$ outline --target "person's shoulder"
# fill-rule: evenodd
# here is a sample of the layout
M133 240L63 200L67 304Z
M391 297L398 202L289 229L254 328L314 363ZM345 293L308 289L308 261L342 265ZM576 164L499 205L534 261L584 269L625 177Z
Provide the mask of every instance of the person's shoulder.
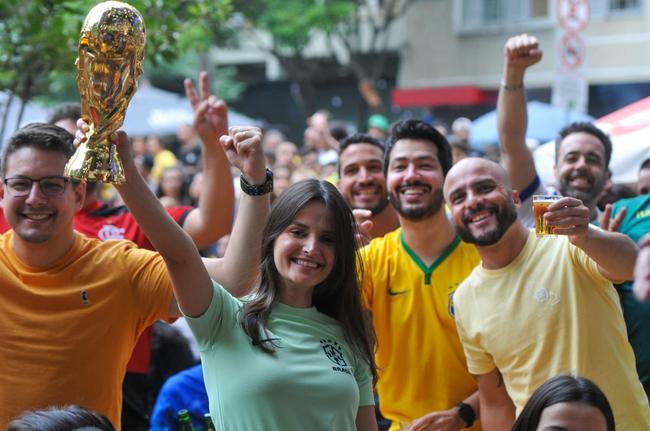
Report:
M397 228L397 229L388 233L383 236L372 239L370 243L361 249L364 256L377 258L379 256L384 255L385 252L398 248L400 243L401 233L401 228Z
M203 374L201 364L198 364L194 366L183 370L175 374L168 378L165 384L169 389L173 388L177 388L184 385L188 383L192 384L199 383L203 383Z
M177 222L191 211L195 209L194 207L190 206L172 206L168 207L165 207L165 211Z
M456 289L453 295L455 304L458 301L463 301L468 300L472 290L481 284L480 265L474 268L469 274L460 284Z
M162 157L160 157L169 160L177 160L176 156L172 151L168 150L163 150L163 151L159 153Z
M0 234L0 260L5 264L15 258L15 254L13 250L13 239L14 231L10 230Z
M14 231L10 229L10 230L1 233L0 236L0 248L3 248L10 244L14 233L13 234Z
M119 206L113 207L106 204L97 202L75 213L74 218L74 225L75 229L87 235L104 239L111 237L111 232L103 231L107 226L112 226L118 229L123 228L135 222L127 207L123 206Z
M642 195L630 198L626 198L620 199L613 204L614 210L624 207L643 208L650 208L650 195Z
M120 260L128 259L131 254L140 254L149 256L154 256L158 254L153 251L138 247L138 245L131 241L126 239L111 239L104 241L95 238L91 238L79 233L79 235L82 239L82 247L86 250L97 255Z
M369 244L375 244L375 246L379 246L383 244L392 244L399 243L401 236L402 229L403 228L399 227L394 230L387 233L382 236L374 238Z
M463 259L466 259L473 262L477 265L480 261L480 256L477 249L473 244L467 243L461 240L458 245L454 251L452 251L452 256L456 255Z
M80 248L87 252L101 249L105 243L98 239L87 235L87 234L78 231L74 231L76 232L76 245Z

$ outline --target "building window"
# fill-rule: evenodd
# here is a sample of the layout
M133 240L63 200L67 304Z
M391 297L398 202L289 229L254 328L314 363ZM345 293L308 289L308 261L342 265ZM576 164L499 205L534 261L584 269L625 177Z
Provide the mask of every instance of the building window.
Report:
M636 10L640 9L641 5L641 0L609 0L609 10L613 12L620 11L625 11Z
M484 0L484 6L482 12L482 21L486 23L496 23L500 22L503 18L503 0Z
M631 15L636 15L643 11L644 0L590 0L591 12L592 17L601 18L615 17L617 16L628 17Z
M548 24L552 21L551 13L550 0L459 0L454 2L457 30L462 33L469 33L485 31L511 31L517 28L537 24Z
M531 17L535 19L548 19L550 14L548 1L542 0L533 0L529 3L531 3Z

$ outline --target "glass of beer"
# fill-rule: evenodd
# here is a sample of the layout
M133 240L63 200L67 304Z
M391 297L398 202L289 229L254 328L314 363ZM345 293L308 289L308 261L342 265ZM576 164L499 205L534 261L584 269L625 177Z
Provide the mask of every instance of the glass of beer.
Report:
M533 195L533 206L535 230L537 236L553 235L552 227L547 225L544 218L544 214L548 211L548 206L554 202L562 198L562 196L556 195Z

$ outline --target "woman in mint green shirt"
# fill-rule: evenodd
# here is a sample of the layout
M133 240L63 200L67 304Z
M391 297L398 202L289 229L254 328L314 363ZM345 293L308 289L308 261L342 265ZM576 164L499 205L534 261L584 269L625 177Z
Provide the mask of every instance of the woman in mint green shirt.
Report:
M334 186L325 181L305 180L291 186L275 201L263 234L261 276L249 300L238 300L217 284L213 287L213 297L206 311L197 317L185 317L199 344L212 416L220 423L216 428L227 430L376 430L372 386L374 370L371 336L363 314L357 281L354 235L355 222L350 210Z
M127 183L118 189L144 231L166 261L178 306L185 316L199 343L211 414L220 431L352 430L377 431L374 413L372 387L375 372L372 331L362 309L357 276L357 259L355 243L356 225L350 209L334 186L324 181L307 180L290 187L276 201L266 223L272 180L271 171L265 171L260 129L230 127L229 136L222 136L221 144L230 162L242 171L242 192L238 214L224 258L201 260L190 238L165 212L137 175L130 155L123 153ZM244 301L235 297L250 293L249 299Z

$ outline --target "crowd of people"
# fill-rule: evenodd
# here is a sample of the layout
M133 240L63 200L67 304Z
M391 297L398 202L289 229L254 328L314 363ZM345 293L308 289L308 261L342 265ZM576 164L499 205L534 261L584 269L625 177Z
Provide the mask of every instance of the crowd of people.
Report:
M34 123L17 130L3 146L0 274L4 285L0 298L0 358L6 370L0 375L0 425L13 431L74 429L175 430L178 410L187 409L198 430L207 412L218 430L262 430L455 431L463 429L494 431L545 429L631 431L650 429L650 302L650 160L643 163L631 197L616 198L608 165L614 148L608 136L591 123L574 123L561 130L556 141L555 184L542 184L526 141L526 71L543 57L536 38L521 34L506 41L503 76L497 104L500 153L478 157L468 145L469 119L458 119L450 129L413 118L390 124L383 115L372 115L363 134L321 110L309 117L301 146L289 141L279 130L227 124L228 105L210 93L207 73L200 73L197 90L189 79L184 85L195 114L194 123L180 128L176 149L156 137L129 137L122 131L111 137L123 161L126 182L114 187L68 179L62 173L76 146L84 143L89 126L76 105L57 110L48 123ZM554 235L540 237L534 232L533 195L558 195L543 217Z

